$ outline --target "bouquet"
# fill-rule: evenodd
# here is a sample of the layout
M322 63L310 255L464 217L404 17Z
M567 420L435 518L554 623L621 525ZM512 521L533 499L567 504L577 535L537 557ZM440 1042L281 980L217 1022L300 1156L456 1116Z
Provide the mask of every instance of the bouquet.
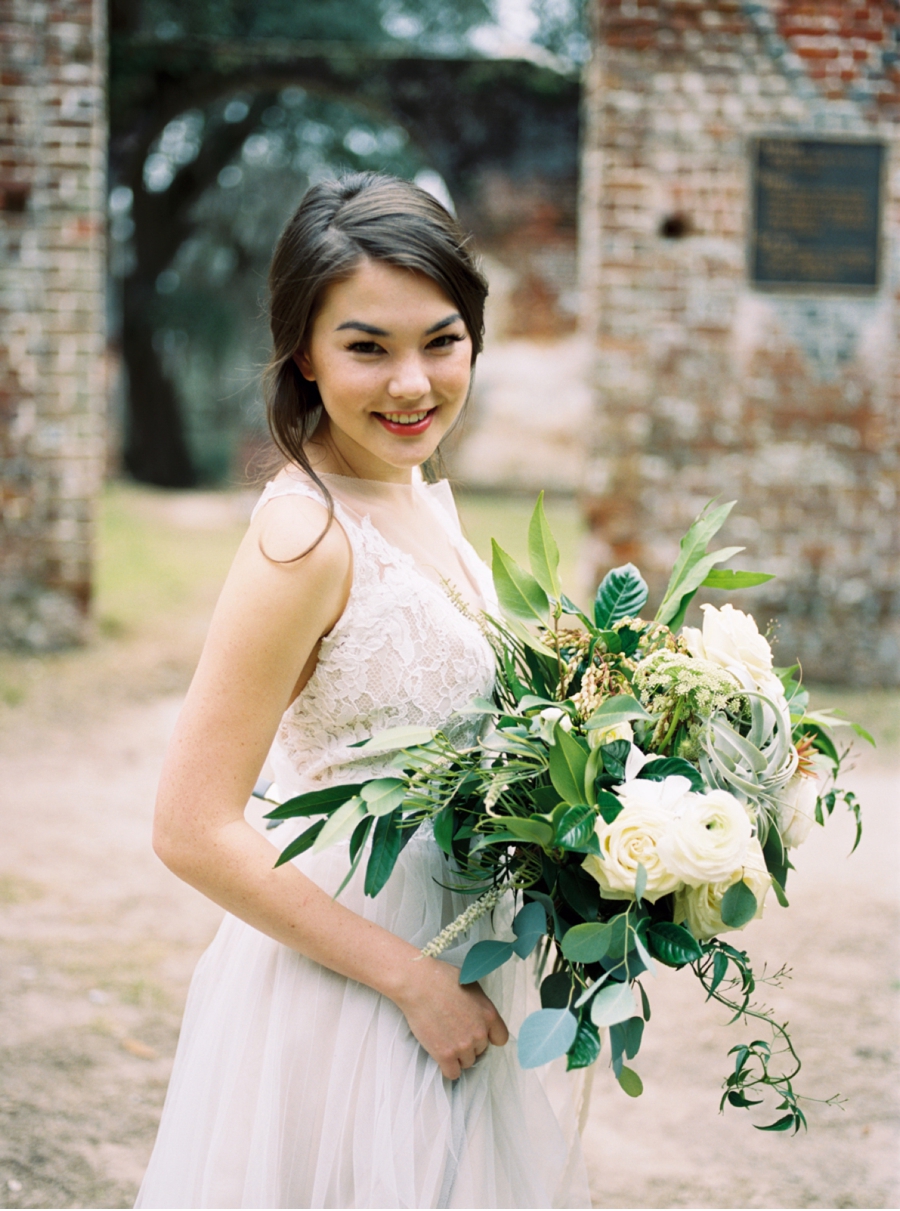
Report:
M466 747L421 728L394 728L361 743L361 754L394 752L392 775L299 795L268 813L273 823L295 816L316 819L279 857L279 863L350 836L350 878L366 854L365 892L377 896L412 832L427 825L448 858L454 888L472 894L472 904L422 951L436 957L506 896L516 897L511 937L479 941L468 949L459 982L475 982L505 963L534 955L542 1008L524 1019L517 1043L520 1064L533 1068L564 1056L570 1070L598 1061L606 1028L611 1069L625 1093L638 1097L643 1085L632 1066L651 1010L642 977L659 965L691 969L708 997L726 1006L735 1021L761 1020L767 1037L736 1044L720 1105L750 1109L774 1093L779 1116L761 1130L795 1132L807 1124L793 1083L801 1066L787 1029L753 998L760 983L778 984L786 971L757 977L745 951L722 938L759 918L769 895L785 907L792 852L844 801L861 829L859 803L835 782L846 754L833 739L838 716L810 710L797 667L774 668L769 644L751 616L731 606L703 606L703 629L681 625L699 587L738 590L772 579L767 574L720 569L740 548L706 549L735 503L707 507L686 534L662 601L652 620L643 618L649 588L631 563L608 572L597 590L590 617L565 596L558 578L559 554L540 496L527 535L530 573L493 543L493 575L501 616L478 619L497 656L494 697L472 702L463 713L482 717L477 741Z

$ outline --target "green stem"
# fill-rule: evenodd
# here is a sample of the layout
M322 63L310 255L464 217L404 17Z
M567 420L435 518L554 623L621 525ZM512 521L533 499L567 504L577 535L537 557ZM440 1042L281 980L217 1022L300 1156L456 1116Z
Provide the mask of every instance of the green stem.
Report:
M670 725L665 736L658 746L659 751L664 750L670 742L680 722L683 710L684 702L684 698L679 698L675 707Z

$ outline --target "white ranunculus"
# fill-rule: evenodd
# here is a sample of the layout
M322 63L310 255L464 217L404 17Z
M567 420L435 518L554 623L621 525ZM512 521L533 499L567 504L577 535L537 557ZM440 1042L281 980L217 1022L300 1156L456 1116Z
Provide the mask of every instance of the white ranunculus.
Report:
M667 869L660 857L659 844L672 826L680 802L690 791L690 781L685 778L674 776L661 781L637 780L625 784L617 791L625 806L612 823L608 824L600 817L595 828L602 856L588 855L583 864L585 868L599 884L602 897L611 899L634 898L638 866L642 864L648 876L643 898L652 902L680 887L681 879Z
M819 789L817 777L796 772L784 786L780 793L777 805L776 827L785 847L794 848L802 844L806 839L815 821L815 812Z
M676 891L674 903L674 922L686 924L698 941L705 941L732 928L725 925L721 918L721 904L727 890L742 878L757 899L757 909L754 919L762 916L766 894L772 884L758 840L754 838L750 844L743 866L735 870L725 879L697 887L683 886Z
M703 794L693 793L686 797L672 828L660 842L660 855L665 866L687 884L696 887L717 882L730 876L733 871L743 865L752 837L752 824L746 810L734 796L723 790L714 790Z
M744 688L755 688L764 692L774 690L773 681L783 696L783 691L773 672L772 653L768 642L759 632L755 619L727 603L720 609L705 603L701 608L704 614L702 632L698 628L684 627L681 634L692 656L712 662L732 673ZM749 675L750 685L746 676L741 676L745 672Z
M553 707L547 707L542 710L532 719L530 731L539 735L546 743L551 745L555 743L554 732L557 722L564 731L572 731L572 719L568 712L561 708Z
M629 722L624 721L606 728L599 728L588 731L587 736L590 748L595 749L618 740L633 741L633 730Z

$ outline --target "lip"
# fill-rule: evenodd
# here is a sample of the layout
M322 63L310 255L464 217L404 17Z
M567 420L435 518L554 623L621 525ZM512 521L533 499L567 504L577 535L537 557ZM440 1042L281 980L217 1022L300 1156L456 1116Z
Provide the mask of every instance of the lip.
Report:
M432 407L420 421L413 424L403 424L390 421L382 414L377 412L373 414L385 430L394 435L414 437L422 434L430 427L437 409ZM414 412L422 409L408 410ZM395 410L399 413L403 410Z

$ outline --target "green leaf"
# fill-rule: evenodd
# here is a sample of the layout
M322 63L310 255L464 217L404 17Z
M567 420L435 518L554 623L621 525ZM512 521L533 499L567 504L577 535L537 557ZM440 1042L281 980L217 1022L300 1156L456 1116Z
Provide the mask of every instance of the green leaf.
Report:
M755 895L744 881L740 880L728 889L722 899L720 910L720 914L725 925L735 929L740 928L754 918L758 907Z
M604 701L585 723L585 729L590 730L611 727L622 722L636 720L652 721L653 717L645 709L638 700L632 696L624 694L619 694Z
M749 1099L743 1094L732 1090L727 1093L727 1101L733 1106L740 1108L749 1108L755 1105L762 1104L762 1099Z
M596 922L600 905L600 897L598 883L579 865L569 865L561 868L558 877L558 886L565 901L578 915L585 922Z
M597 1027L610 1026L625 1021L634 1016L636 1007L633 993L628 983L611 983L602 988L593 998L591 1004L591 1019Z
M709 987L709 994L712 995L721 983L727 973L729 960L727 955L721 951L717 950L714 955L713 962L713 978Z
M792 1114L787 1114L770 1124L763 1126L753 1125L759 1130L769 1132L782 1132L788 1130L795 1125L795 1116Z
M549 773L553 785L562 798L572 806L582 803L584 795L585 771L590 750L557 724L554 731L555 744L549 749Z
M349 849L349 856L352 864L355 860L357 855L362 848L367 838L369 832L374 822L372 816L365 816L357 825L351 837Z
M678 593L687 575L703 556L710 540L725 522L736 501L732 501L715 508L711 508L713 501L709 503L695 520L680 542L679 554L673 569L656 621L662 621L661 616L663 608L670 599Z
M606 953L612 934L612 928L608 923L589 922L576 925L567 930L561 941L561 949L564 957L571 962L584 963L598 962Z
M648 943L651 954L661 962L671 967L677 968L699 960L704 952L689 930L680 925L665 921L660 921L650 926L648 933Z
M547 932L547 918L545 910L541 904L535 901L530 901L516 915L511 926L516 937L513 947L516 954L523 959L527 958L532 952L539 941Z
M644 1027L644 1019L640 1016L634 1016L621 1025L624 1032L624 1049L627 1059L634 1059L640 1049Z
M623 1066L618 1076L618 1081L622 1089L629 1097L636 1098L640 1096L643 1092L643 1085L640 1076L627 1066Z
M617 781L625 781L625 765L631 750L631 743L627 740L617 740L601 745L599 751L601 755L605 772Z
M467 984L476 982L512 958L514 951L514 943L494 940L487 940L474 943L466 954L459 976L459 984Z
M427 743L434 738L434 731L423 727L409 726L400 726L387 729L364 741L352 746L365 750L367 754L386 752L416 747Z
M554 844L560 848L577 851L584 849L595 835L596 812L594 808L583 803L568 808L557 821Z
M639 862L637 867L635 879L635 897L638 907L641 907L641 903L644 892L646 888L648 875L645 867Z
M589 631L593 631L593 624L578 606L568 598L565 594L561 594L560 598L560 602L564 614L575 617L578 617Z
M637 618L648 598L648 587L637 568L629 562L608 572L598 587L593 608L595 625L602 630L611 627L613 623L627 617Z
M640 994L642 1015L647 1023L651 1017L651 1010L648 997L643 987L639 982L635 984Z
M544 491L539 496L529 524L528 539L529 560L533 576L540 586L549 595L558 599L561 593L558 571L559 563L559 549L548 525L543 506Z
M701 586L729 591L756 586L776 578L772 574L724 569L709 571Z
M776 883L780 886L783 897L786 884L788 871L792 868L787 851L776 828L774 826L769 829L763 851L766 867Z
M512 618L527 622L547 623L549 619L549 600L547 594L535 578L525 571L492 539L492 573L498 600L504 612Z
M683 758L673 757L666 757L656 760L648 761L637 774L640 779L659 782L670 776L679 775L689 779L693 791L701 793L707 789L703 778L698 769Z
M442 809L434 818L434 833L435 841L445 854L452 857L452 844L454 833L454 810L451 803Z
M401 805L406 793L406 783L400 779L392 778L384 778L371 781L364 786L361 792L361 797L365 803L367 814L373 817L379 817L388 814Z
M374 831L371 852L367 866L364 889L366 895L373 897L381 891L391 874L402 846L402 837L399 825L401 817L399 810L395 810L392 814L377 818Z
M656 620L664 623L676 632L682 625L688 606L706 577L716 564L724 562L745 549L741 547L726 547L706 555L686 574L676 596L671 599L663 617Z
M504 831L517 840L540 845L545 848L551 846L553 839L553 827L545 820L527 819L516 817L494 817L495 822L501 825Z
M309 849L314 843L327 821L323 819L310 826L282 851L275 863L276 868L291 860L295 857Z
M578 1026L576 1016L566 1009L542 1009L529 1015L520 1026L517 1046L519 1062L522 1068L526 1069L538 1067L566 1054L576 1037Z
M601 1037L597 1028L593 1024L588 1016L582 1016L579 1021L578 1028L575 1039L567 1053L567 1071L588 1067L598 1059L601 1052Z
M317 837L312 848L312 853L319 853L330 845L350 835L354 830L357 824L365 816L365 809L362 799L358 796L354 796L335 811L325 823L324 827Z
M597 804L601 816L607 824L611 824L617 817L624 808L624 802L617 796L611 792L606 790L600 790L597 796Z
M292 798L265 815L265 819L281 820L283 819L329 813L359 793L363 787L364 783L358 783L330 787L325 789L306 793Z
M540 988L540 995L542 1008L568 1008L572 997L573 982L571 974L565 971L558 971L546 977L542 982Z

